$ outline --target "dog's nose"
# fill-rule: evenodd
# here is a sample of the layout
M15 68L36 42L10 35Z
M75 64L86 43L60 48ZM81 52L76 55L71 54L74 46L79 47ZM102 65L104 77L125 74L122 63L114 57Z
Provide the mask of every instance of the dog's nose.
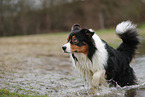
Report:
M62 48L65 52L66 49L66 46L62 46Z

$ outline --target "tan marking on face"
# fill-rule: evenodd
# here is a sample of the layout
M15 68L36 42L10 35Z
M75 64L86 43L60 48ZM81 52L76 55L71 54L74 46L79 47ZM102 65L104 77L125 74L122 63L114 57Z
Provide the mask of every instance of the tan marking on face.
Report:
M69 37L67 37L67 40L69 40Z
M74 36L72 36L72 38L77 38Z
M86 44L80 47L76 45L72 45L71 43L70 48L71 46L71 52L82 53L84 53L86 56L88 53L88 45L89 44L83 43Z

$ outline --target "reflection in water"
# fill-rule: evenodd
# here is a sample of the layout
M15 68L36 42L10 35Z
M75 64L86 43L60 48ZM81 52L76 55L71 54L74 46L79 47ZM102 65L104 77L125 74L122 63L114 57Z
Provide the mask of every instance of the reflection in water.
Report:
M125 97L145 97L145 88L141 88L143 89L135 89L126 91Z
M134 97L136 95L136 91L138 90L128 90L127 92L126 90L125 96L128 97Z

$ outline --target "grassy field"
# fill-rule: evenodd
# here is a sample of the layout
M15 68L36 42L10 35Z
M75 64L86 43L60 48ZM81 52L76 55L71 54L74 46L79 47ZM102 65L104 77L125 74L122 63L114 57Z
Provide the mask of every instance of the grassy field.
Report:
M57 33L53 34L47 34L35 35L23 36L5 37L1 37L0 40L0 81L1 79L0 88L0 97L31 97L38 96L42 97L49 96L42 93L38 93L45 87L47 93L50 94L52 93L52 90L49 90L49 87L52 87L54 91L58 91L59 90L55 89L51 86L46 86L46 85L50 84L48 79L53 79L52 76L48 76L47 74L52 74L49 72L56 73L61 73L65 75L71 75L72 73L72 69L69 62L69 56L66 54L62 53L61 46L66 43L67 39L67 37L69 33ZM111 46L116 47L120 44L121 40L114 34L115 30L113 29L109 29L107 30L100 30L95 32L99 35L99 36L110 44ZM141 36L145 36L145 32L144 28L145 26L141 26L143 27L140 27L139 33ZM42 84L37 87L34 87L41 82ZM43 78L47 77L44 79L38 81L39 78L40 80L43 76ZM70 80L74 80L75 78L71 77ZM46 80L49 82L44 83L42 83ZM54 78L54 80L58 80L58 78ZM63 79L59 78L60 82ZM31 83L36 83L32 86ZM62 88L60 87L55 87L58 88ZM32 77L32 79L28 79ZM37 88L39 89L34 89Z

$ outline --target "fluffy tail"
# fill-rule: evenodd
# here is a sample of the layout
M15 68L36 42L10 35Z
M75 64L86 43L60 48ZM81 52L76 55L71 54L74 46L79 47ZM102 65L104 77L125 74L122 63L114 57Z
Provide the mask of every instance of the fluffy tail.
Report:
M122 22L116 26L116 34L121 38L123 42L117 49L118 50L125 53L127 55L132 58L135 54L136 48L137 50L137 45L139 44L138 31L137 33L136 26L138 26L134 24L133 25L131 21L124 21Z

